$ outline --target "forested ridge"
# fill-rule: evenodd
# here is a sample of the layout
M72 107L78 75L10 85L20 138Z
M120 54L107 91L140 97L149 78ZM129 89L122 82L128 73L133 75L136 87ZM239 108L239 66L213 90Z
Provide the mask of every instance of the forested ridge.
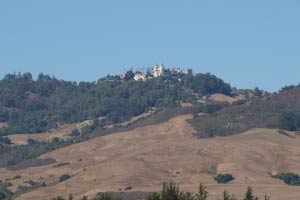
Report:
M40 74L35 81L30 73L19 74L7 74L0 82L0 122L8 123L8 127L0 129L2 135L25 133L39 133L47 131L62 124L80 122L89 119L93 120L101 117L105 117L109 123L119 123L139 115L153 108L168 108L179 107L180 101L196 103L196 95L204 95L217 93L230 94L231 90L230 85L213 75L209 74L198 74L194 76L185 74L148 79L145 81L134 81L130 70L126 75L125 79L121 80L118 76L108 76L95 82L74 82L61 80L48 75Z

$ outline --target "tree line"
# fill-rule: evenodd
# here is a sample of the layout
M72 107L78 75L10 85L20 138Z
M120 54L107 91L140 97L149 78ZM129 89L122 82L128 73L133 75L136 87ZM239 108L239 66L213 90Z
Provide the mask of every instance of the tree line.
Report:
M146 81L133 81L129 75L126 79L122 80L116 76L111 76L106 79L102 79L96 82L75 82L60 80L54 77L48 75L40 74L35 81L30 73L19 74L7 74L0 82L0 122L6 122L8 127L0 130L0 136L3 135L25 133L41 133L57 127L61 124L80 122L89 119L96 119L100 117L106 117L110 123L115 123L122 122L147 111L152 108L169 108L178 107L181 101L196 103L196 98L193 93L204 95L216 93L230 94L231 90L230 85L213 75L209 74L198 74L194 76L184 74L150 79Z
M164 183L160 192L151 194L144 199L149 200L207 200L209 196L209 192L207 191L207 187L201 184L200 184L197 192L195 193L181 191L175 182L171 182L169 183ZM122 199L115 198L111 195L108 193L100 193L95 196L97 197L95 197L90 199L90 200L120 200ZM259 200L260 198L256 197L251 187L248 187L245 193L243 200ZM218 198L217 200L238 200L234 194L230 194L225 190L222 195L221 199ZM53 200L74 200L74 199L73 195L69 195L69 197L65 198L63 196L59 196L55 198L50 199ZM270 200L270 198L266 193L262 199L265 200ZM86 195L80 199L83 200L89 200L89 199Z

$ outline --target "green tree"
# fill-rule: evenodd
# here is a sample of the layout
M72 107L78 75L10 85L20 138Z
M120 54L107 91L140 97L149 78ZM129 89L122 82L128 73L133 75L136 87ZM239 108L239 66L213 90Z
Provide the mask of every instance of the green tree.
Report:
M72 194L69 194L68 200L74 200L74 198Z
M88 196L84 196L79 200L88 200Z
M114 200L114 198L108 193L100 193L98 194L97 194L95 198L92 200Z
M161 192L161 200L180 200L182 196L182 192L179 191L179 187L177 186L175 182L170 182L169 184L165 183L163 184L163 188Z
M195 196L195 199L198 200L205 200L207 199L209 195L207 189L207 187L206 187L201 184L199 186L198 192Z
M264 200L270 200L270 197L266 194L265 193Z
M161 198L160 194L155 192L156 193L153 193L145 198L147 199L145 200L161 200Z
M60 176L59 181L62 182L63 182L71 178L71 176L67 174L63 174L65 175Z
M64 200L66 199L62 196L57 196L56 198L52 198L52 200Z
M258 197L255 197L255 194L254 196L253 191L251 187L248 187L245 195L244 200L258 200Z
M135 75L132 70L129 70L125 75L125 76L124 80L127 81L133 80Z

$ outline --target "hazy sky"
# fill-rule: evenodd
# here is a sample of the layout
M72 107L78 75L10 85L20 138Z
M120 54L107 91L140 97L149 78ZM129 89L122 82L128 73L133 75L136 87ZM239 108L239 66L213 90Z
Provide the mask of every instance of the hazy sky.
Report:
M253 0L249 1L235 0L135 0L19 0L0 1L0 77L9 72L31 72L35 75L40 72L48 73L59 78L78 81L95 80L107 74L113 74L120 73L131 67L152 66L163 62L166 66L191 67L197 72L210 72L222 78L233 85L242 88L251 88L258 86L263 89L274 91L287 84L300 83L300 1L294 0Z

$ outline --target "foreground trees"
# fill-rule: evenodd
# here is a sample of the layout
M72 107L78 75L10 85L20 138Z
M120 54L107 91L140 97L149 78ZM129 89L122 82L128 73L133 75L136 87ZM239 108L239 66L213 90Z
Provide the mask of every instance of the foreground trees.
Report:
M185 192L181 191L175 182L172 182L168 183L164 183L162 189L159 193L153 193L144 199L149 200L208 200L209 194L206 187L204 185L200 184L197 193L193 194L195 193ZM91 200L120 200L122 199L115 198L108 193L98 193L95 198L89 199ZM259 200L259 198L255 196L251 187L248 187L244 197L243 200ZM225 190L223 193L223 197L220 199L218 198L217 200L239 200L233 194L231 195ZM74 199L72 195L69 195L69 197L65 199L64 197L60 196L57 197L50 200L72 200ZM79 200L89 200L88 196L84 196ZM270 198L266 194L263 199L264 200L270 200Z

